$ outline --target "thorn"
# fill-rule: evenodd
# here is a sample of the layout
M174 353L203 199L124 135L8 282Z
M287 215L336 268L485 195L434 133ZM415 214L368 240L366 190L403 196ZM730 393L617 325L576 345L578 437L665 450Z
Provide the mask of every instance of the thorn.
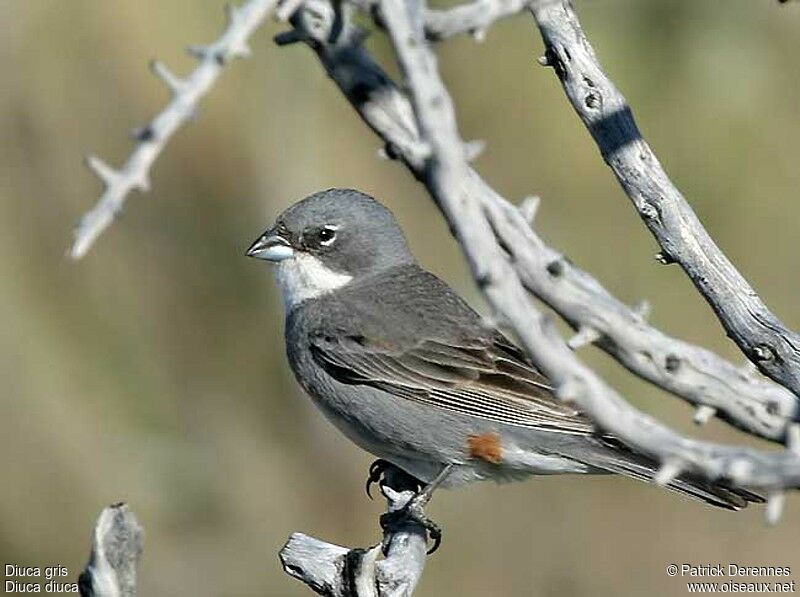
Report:
M636 303L632 308L634 314L638 316L643 321L647 320L651 314L652 306L649 301L644 299Z
M229 27L238 22L240 18L240 11L233 3L228 3L224 5L224 10Z
M680 461L676 459L666 459L656 473L653 479L654 483L662 487L667 485L675 479L682 471L683 467Z
M503 313L495 309L490 314L482 317L482 324L489 329L494 329L503 328L508 329L511 327L511 323L507 317Z
M529 225L532 226L541 203L540 197L536 196L528 196L523 199L518 208Z
M778 523L782 514L785 502L785 491L774 491L768 495L768 501L765 513L765 518L768 525L774 525Z
M693 422L698 425L705 425L715 416L717 411L716 408L704 404L698 406L693 417Z
M283 0L275 11L275 19L280 22L287 22L291 17L303 4L305 0Z
M751 471L751 465L745 460L736 460L729 465L728 476L735 484L742 484Z
M483 152L486 148L486 144L485 140L475 140L464 143L465 159L470 163L477 159Z
M499 327L499 322L495 314L489 314L491 315L486 315L481 318L481 322L483 327L489 329L495 329Z
M550 60L548 56L545 54L546 55L539 56L537 59L537 63L542 66L545 67L551 66Z
M659 251L661 252L656 253L654 257L657 262L663 265L669 265L675 263L674 259L664 251Z
M483 27L479 28L471 29L470 34L476 42L481 43L485 41L487 33L487 27Z
M90 155L86 157L86 164L107 186L111 186L119 177L119 173L107 164L100 158L95 155Z
M152 60L150 64L151 71L157 76L169 87L173 94L179 94L185 86L185 82L181 79L173 74L163 63L157 60Z
M186 48L187 53L198 60L202 60L206 59L211 49L207 46L199 45L191 45Z
M795 454L800 454L800 423L793 423L788 426L786 434L786 445L788 450Z
M580 326L576 334L567 341L567 344L573 351L585 346L590 345L599 340L602 336L597 330L588 326Z
M581 391L581 383L573 379L569 379L561 384L556 388L555 395L559 400L567 402L575 402L580 395Z

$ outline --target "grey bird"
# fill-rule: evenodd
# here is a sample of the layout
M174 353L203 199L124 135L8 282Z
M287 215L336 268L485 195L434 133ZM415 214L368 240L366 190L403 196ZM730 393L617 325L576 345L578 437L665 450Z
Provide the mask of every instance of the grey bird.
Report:
M450 464L443 486L457 486L480 480L512 481L534 475L571 473L586 474L615 473L645 481L651 481L659 464L598 430L583 412L554 398L553 389L520 348L491 326L444 282L421 267L412 255L403 232L390 211L370 196L352 189L331 189L308 196L282 213L272 227L253 243L246 255L274 262L286 309L285 333L286 353L296 379L327 418L357 445L425 483L430 483ZM670 481L669 489L733 511L761 498L753 493L685 475Z

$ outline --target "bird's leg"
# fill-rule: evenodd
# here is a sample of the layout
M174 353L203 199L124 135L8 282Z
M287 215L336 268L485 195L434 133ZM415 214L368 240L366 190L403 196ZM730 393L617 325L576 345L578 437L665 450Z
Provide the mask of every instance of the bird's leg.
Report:
M424 486L424 483L400 469L395 465L388 461L381 459L377 459L369 466L369 472L365 487L367 495L372 499L371 490L371 486L376 483L382 486L385 481L387 470L394 469L404 475L401 481L393 474L393 484L402 483L404 491L408 485L412 486L415 494L419 492ZM396 488L398 491L402 489Z
M442 535L441 528L426 516L424 508L429 502L435 490L447 477L451 471L453 464L446 464L435 479L420 490L416 490L414 495L401 507L383 514L380 519L381 526L385 531L405 523L416 523L424 527L433 543L433 545L428 552L430 554L436 551L441 543ZM386 479L386 474L380 486L385 495L387 487L396 490L394 479ZM384 465L384 473L391 473L393 478L396 467L389 469ZM409 477L404 472L404 476Z

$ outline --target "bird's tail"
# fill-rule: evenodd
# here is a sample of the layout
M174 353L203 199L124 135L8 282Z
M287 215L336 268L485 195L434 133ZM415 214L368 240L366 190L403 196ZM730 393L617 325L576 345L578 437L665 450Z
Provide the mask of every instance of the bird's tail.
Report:
M647 482L652 482L659 467L653 460L634 452L613 438L598 438L600 444L594 449L586 451L585 457L577 458L571 454L572 458L592 467L607 472L619 474ZM693 475L680 475L668 483L664 488L707 503L713 506L735 511L744 508L750 503L762 503L766 500L761 496L748 490L729 486L722 482L711 482Z

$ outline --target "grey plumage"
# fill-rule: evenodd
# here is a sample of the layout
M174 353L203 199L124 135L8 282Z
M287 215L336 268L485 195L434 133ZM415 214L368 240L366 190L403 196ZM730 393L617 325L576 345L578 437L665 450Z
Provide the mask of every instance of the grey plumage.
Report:
M430 481L447 462L456 465L447 482L451 486L482 479L511 480L534 474L575 473L617 473L643 480L652 479L655 463L598 431L582 412L554 398L551 387L518 347L500 332L485 325L481 317L446 284L417 264L399 227L389 211L373 199L356 191L335 189L316 194L294 205L280 216L275 226L256 241L247 254L279 261L279 277L287 301L286 342L288 360L300 384L329 419L354 442L379 457L396 464L422 481ZM667 487L723 508L737 509L760 496L689 477L679 477Z

